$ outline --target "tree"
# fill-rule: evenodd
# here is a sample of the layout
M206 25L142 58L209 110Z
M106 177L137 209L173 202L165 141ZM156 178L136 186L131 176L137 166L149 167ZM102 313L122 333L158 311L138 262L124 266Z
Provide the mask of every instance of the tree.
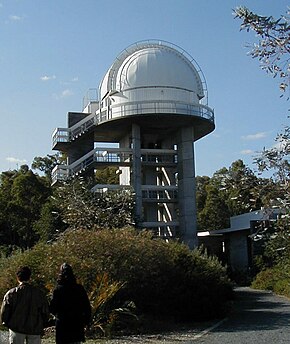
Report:
M107 168L97 170L95 175L96 183L99 184L119 184L119 177L116 172L117 172L118 169L115 167L105 167Z
M40 177L32 172L27 165L22 165L19 170L4 172L0 175L0 203L1 207L0 212L0 244L17 246L23 249L32 247L38 241L38 236L33 227L34 222L38 220L42 206L46 201L50 194L50 190L44 178Z
M269 200L269 206L281 209L281 216L278 220L275 226L275 230L273 234L269 236L265 252L267 260L271 264L279 262L286 258L290 259L290 179L289 181L290 173L290 128L288 127L285 132L277 136L276 140L278 144L274 147L269 149L265 149L255 160L260 172L269 171L274 171L271 179L276 186L276 190L269 195L273 196Z
M289 71L290 73L289 64L290 42L289 35L290 37L289 10L287 11L286 15L276 19L271 16L261 16L254 13L245 7L237 7L234 11L235 17L241 19L242 23L240 27L241 30L254 31L259 38L258 43L254 43L251 47L250 55L254 58L256 58L260 61L261 68L275 77L279 76L281 80L280 85L280 90L285 92L289 85Z
M224 200L228 207L231 216L233 216L248 212L257 209L261 207L262 202L261 198L256 195L254 196L256 188L259 182L259 180L255 175L250 168L247 167L241 159L239 159L231 164L229 169L224 168L214 173L213 178L217 186L219 185L221 192L221 196Z
M39 240L45 242L50 242L56 240L62 232L64 232L67 226L62 220L60 213L60 209L57 207L56 202L54 197L50 197L46 203L45 203L41 209L40 216L38 220L33 224L33 228L39 237Z
M251 169L245 165L242 160L237 160L231 164L229 168L224 167L214 173L212 178L206 177L196 177L197 193L197 202L198 224L199 230L204 229L215 229L226 228L229 224L230 217L252 211L268 205L273 197L282 197L276 182L270 179L258 178Z
M16 170L12 171L9 171L1 173L0 178L0 242L1 246L13 246L16 242L16 233L12 230L10 222L11 213L9 207L9 201L11 198L11 189L13 181L17 174Z
M230 214L227 206L221 194L220 189L211 179L211 182L206 186L206 190L207 196L203 210L198 213L199 230L214 230L221 229L229 227L229 222Z
M45 157L35 157L32 163L31 168L34 170L38 170L44 173L44 174L49 180L50 183L51 181L52 171L56 165L60 164L65 161L65 157L63 157L58 154L53 154L55 155L48 155Z
M235 11L235 17L242 20L241 30L246 29L248 31L253 30L259 38L259 41L253 45L250 54L253 58L258 58L262 68L272 75L281 78L280 89L283 93L289 87L290 67L289 63L290 59L290 37L289 10L287 11L286 16L282 16L277 20L270 16L266 17L255 14L245 7L237 7ZM289 205L289 187L290 165L289 159L290 145L290 127L286 126L283 132L276 137L276 145L272 148L263 150L255 159L257 165L260 172L269 171L273 171L273 179L281 188L281 193L284 193L285 199L282 203Z
M289 186L290 166L290 127L286 127L283 133L280 134L275 138L276 144L273 148L265 149L254 159L260 172L274 170L273 176L274 180L278 182L287 190Z
M206 176L197 176L196 179L196 196L197 208L197 212L199 212L204 208L207 196L206 190L206 186L208 185L210 181L210 177Z
M133 209L134 205L132 195L128 190L114 191L107 191L100 195L91 191L91 185L81 178L74 178L56 189L57 206L60 210L60 215L64 222L68 225L70 229L94 229L95 227L106 228L119 228L133 224Z
M289 77L290 70L289 66L290 56L290 37L289 10L287 11L286 16L282 16L277 20L271 16L267 17L258 15L243 7L238 7L235 11L235 16L242 20L241 30L245 29L248 31L253 30L259 38L259 42L253 45L250 54L253 58L258 58L261 67L273 76L280 78L280 89L283 93L289 88ZM276 225L275 232L270 238L266 247L266 254L275 260L287 257L289 260L290 254L290 192L289 188L290 166L289 158L290 146L290 129L287 125L283 132L277 136L276 140L277 144L272 148L263 150L255 159L260 172L269 171L274 171L270 182L276 186L276 190L269 201L270 206L279 207L283 213Z

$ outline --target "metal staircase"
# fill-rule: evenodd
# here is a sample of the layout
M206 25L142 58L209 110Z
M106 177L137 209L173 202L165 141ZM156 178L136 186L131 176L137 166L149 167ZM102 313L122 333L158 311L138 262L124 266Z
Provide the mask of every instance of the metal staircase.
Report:
M133 159L133 151L129 148L95 148L95 149L86 154L70 165L57 165L52 172L52 184L56 183L58 180L63 181L71 177L77 176L83 173L92 167L102 166L131 166ZM177 151L168 149L164 150L160 149L141 149L141 161L143 165L166 166L175 166L177 163Z

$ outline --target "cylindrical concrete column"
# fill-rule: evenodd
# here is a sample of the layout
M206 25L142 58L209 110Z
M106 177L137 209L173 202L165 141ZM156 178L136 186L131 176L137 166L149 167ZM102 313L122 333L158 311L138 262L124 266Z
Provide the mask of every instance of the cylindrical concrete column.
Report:
M177 145L178 149L178 187L179 209L179 223L182 241L187 244L191 248L197 247L197 234L196 211L196 196L195 175L194 152L194 127L188 127L186 128L181 128L179 132Z
M135 213L136 221L141 221L142 219L142 191L141 186L142 182L141 173L141 143L140 130L140 126L136 124L132 124L132 141L133 157L132 166L133 186L135 194Z

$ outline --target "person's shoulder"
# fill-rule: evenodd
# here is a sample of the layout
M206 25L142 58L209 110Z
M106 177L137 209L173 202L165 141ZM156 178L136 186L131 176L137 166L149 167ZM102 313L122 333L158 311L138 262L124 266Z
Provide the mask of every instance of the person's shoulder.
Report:
M8 290L4 296L4 299L9 299L15 297L16 294L18 289L18 285L17 287L14 287Z
M10 289L6 292L5 296L12 294L16 292L18 287L14 287Z

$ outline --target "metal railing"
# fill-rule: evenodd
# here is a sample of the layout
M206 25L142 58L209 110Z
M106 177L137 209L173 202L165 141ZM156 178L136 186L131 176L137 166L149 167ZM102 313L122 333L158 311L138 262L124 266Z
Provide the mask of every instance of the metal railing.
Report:
M52 171L52 185L59 181L65 181L69 179L70 175L70 171L68 166L66 165L56 165Z
M121 165L125 166L130 164L132 160L132 149L106 148L96 148L69 166L70 174L71 176L75 176L83 172L94 163Z
M81 135L86 132L90 129L95 125L97 124L97 118L96 114L91 114L93 115L88 115L87 117L80 121L75 125L70 128L56 128L52 136L52 146L54 147L59 143L64 143L69 142L76 139Z
M108 110L107 118L116 118L133 115L152 114L158 114L162 113L171 114L176 114L201 117L213 122L214 122L214 111L206 105L189 103L176 101L156 100L154 101L140 101L130 102L118 104L111 106Z
M70 140L70 130L67 128L56 128L53 133L52 136L52 147L55 147L58 142L62 143L71 141Z
M164 166L173 165L177 164L177 151L173 150L152 149L141 149L141 161L143 165L160 165Z
M100 109L94 114L89 115L85 118L70 128L56 128L52 136L53 147L55 147L57 143L69 142L76 139L94 126L103 123L110 119L116 119L121 117L125 117L133 115L152 114L176 114L199 117L214 122L214 111L206 105L199 104L195 104L173 101L155 100L157 101L143 101L123 103Z
M142 192L142 197L143 201L148 201L153 202L151 201L158 202L176 202L178 193L177 187L174 188L176 189L169 189L165 187L164 186L162 191L159 187L156 187L156 189L152 188L148 189L143 189Z

